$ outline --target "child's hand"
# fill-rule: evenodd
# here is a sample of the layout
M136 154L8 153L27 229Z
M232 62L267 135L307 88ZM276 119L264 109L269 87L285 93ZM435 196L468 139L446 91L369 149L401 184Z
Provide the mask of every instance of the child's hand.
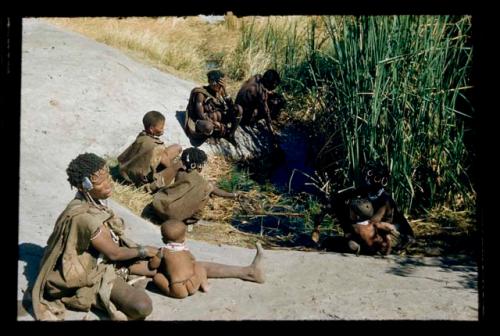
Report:
M158 269L161 263L162 259L163 256L161 252L161 248L160 248L155 251L156 254L153 257L149 259L148 266L149 269L151 270Z
M154 257L158 252L158 248L156 247L149 246L145 246L148 258L149 257Z

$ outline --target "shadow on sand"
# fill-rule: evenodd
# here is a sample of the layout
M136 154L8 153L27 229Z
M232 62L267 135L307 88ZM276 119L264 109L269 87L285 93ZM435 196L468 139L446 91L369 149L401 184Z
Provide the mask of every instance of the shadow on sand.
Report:
M19 251L19 260L26 263L23 274L27 281L27 287L23 294L23 299L19 302L18 300L18 317L23 316L29 314L34 318L34 314L32 306L32 301L31 292L37 277L41 260L43 256L44 250L41 246L31 243L22 243L18 245Z

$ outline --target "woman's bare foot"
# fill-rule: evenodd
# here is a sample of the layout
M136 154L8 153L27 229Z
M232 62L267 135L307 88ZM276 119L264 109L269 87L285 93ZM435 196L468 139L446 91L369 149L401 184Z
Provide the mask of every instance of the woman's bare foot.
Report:
M259 241L256 245L257 252L255 257L251 265L249 266L250 270L249 275L250 279L248 280L253 281L259 283L263 283L265 282L265 278L264 271L263 271L261 263L264 256L264 251Z
M205 281L200 284L200 289L205 293L209 292L211 287L208 282L209 281Z

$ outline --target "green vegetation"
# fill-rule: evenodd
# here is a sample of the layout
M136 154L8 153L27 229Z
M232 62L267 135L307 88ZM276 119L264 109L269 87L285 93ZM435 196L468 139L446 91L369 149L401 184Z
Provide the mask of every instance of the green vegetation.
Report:
M261 67L271 66L278 69L285 79L282 89L292 102L291 107L297 119L311 122L318 131L318 139L326 144L318 156L319 171L328 174L333 188L338 190L359 181L360 166L367 160L380 158L388 164L392 173L391 188L398 202L405 211L415 210L419 212L444 205L458 209L474 207L474 190L468 176L468 167L472 159L464 140L467 124L473 116L473 109L467 98L472 56L470 41L471 17L431 16L379 16L375 17L314 17L307 19L307 28L297 22L268 18L267 24L258 26L253 22L241 26L242 35L237 50L239 54L257 56L263 53L269 56Z

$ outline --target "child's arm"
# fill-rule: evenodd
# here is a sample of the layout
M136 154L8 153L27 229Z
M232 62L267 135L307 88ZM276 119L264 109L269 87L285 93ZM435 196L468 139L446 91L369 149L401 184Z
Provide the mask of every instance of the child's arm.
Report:
M392 224L385 222L379 222L377 223L373 223L375 227L379 230L385 231L389 233L393 232L393 233L397 234L397 230L395 226Z
M157 254L149 260L148 265L149 269L155 269L159 268L160 265L162 260L162 251L160 247Z
M154 276L153 281L158 288L159 288L161 292L168 296L170 296L171 293L170 292L169 282L167 278L164 274L160 273L158 273Z
M381 222L382 219L390 206L389 201L388 203L387 199L383 206L381 206L375 214L371 217L371 221L374 222L378 223Z
M196 260L193 254L189 251L187 251L188 254L193 262L197 261Z
M213 189L211 193L211 194L222 197L229 198L235 198L238 196L236 195L238 194L234 193L227 192L223 190L218 188L217 186L213 185Z

